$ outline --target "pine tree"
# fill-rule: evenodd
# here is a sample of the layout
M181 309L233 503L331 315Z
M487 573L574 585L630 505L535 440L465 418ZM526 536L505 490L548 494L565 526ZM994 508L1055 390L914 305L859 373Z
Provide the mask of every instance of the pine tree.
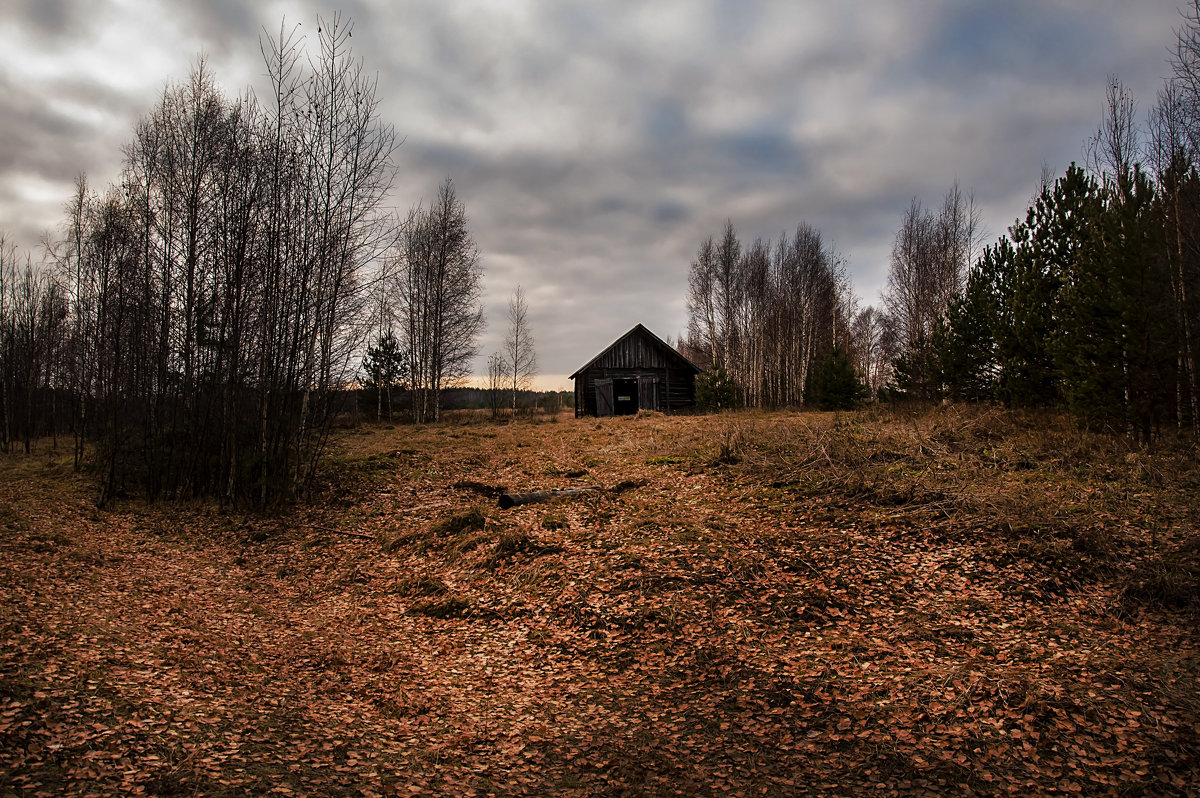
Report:
M933 341L938 377L945 394L955 401L984 401L995 397L997 367L995 341L992 329L996 310L991 271L978 266L969 273L965 295L952 301L946 314L935 327Z
M1155 199L1153 186L1138 167L1113 178L1093 208L1092 222L1067 275L1061 297L1061 326L1054 348L1068 407L1086 427L1116 431L1131 430L1139 440L1148 443L1159 424L1173 410L1175 340L1169 270L1163 256L1161 207Z
M1060 372L1053 345L1060 327L1060 292L1089 230L1099 195L1098 184L1074 163L1054 185L1045 187L1024 220L1010 228L1011 246L1002 242L991 251L991 262L986 266L995 274L999 307L994 328L1000 372L997 394L1010 406L1033 406L1057 404L1061 397Z
M736 401L736 388L728 373L723 366L718 365L701 373L696 379L696 398L697 408L702 411L716 411L734 408Z
M856 370L848 353L840 347L834 347L818 364L809 381L806 401L815 405L822 410L850 410L867 395L867 389Z

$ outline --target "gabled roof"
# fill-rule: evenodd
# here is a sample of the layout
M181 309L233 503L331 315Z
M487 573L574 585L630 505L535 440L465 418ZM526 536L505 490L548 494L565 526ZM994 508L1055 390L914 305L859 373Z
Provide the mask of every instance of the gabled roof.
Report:
M672 347L667 344L652 332L639 323L582 366L573 374L569 378L573 380L581 373L587 370L624 342L634 336L641 336L654 348L660 350L666 359L676 361L679 367L691 370L697 374L702 370Z

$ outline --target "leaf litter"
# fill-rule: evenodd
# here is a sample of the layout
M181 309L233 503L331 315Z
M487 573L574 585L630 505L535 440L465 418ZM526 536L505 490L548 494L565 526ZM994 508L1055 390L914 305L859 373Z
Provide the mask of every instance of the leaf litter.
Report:
M440 426L360 431L339 442L336 463L310 502L267 517L205 505L93 507L87 481L67 475L53 456L5 459L0 467L0 634L0 783L12 794L642 795L975 794L1187 794L1200 780L1200 692L1198 688L1194 454L1123 452L1039 418L940 410L916 418L789 413ZM583 485L623 488L502 510L485 503L502 489L525 492Z

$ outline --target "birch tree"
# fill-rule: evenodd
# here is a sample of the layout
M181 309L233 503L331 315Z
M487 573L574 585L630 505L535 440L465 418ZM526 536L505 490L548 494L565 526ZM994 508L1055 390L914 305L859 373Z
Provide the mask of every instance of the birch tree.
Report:
M417 205L410 211L403 234L399 286L399 306L412 383L413 415L418 423L439 420L442 393L469 374L472 360L477 352L477 338L483 328L479 252L469 232L465 206L456 196L452 181L448 177L440 186L436 200L428 207Z
M537 372L537 361L533 335L528 320L528 307L522 287L518 284L508 302L508 329L504 344L504 359L507 364L508 375L511 380L511 397L512 411L515 418L518 408L518 395L520 391L530 389Z

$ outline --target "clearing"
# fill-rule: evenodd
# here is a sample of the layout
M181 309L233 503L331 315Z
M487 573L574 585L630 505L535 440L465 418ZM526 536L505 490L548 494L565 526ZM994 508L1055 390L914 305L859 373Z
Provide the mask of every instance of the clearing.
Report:
M313 500L269 517L204 504L94 506L91 483L70 471L68 452L0 456L0 794L622 795L1005 794L1184 795L1200 785L1200 472L1195 449L1175 444L1147 454L1114 439L1080 434L1061 416L944 407L921 413L780 413L483 423L349 430L336 445ZM497 494L591 485L606 490L500 511Z

